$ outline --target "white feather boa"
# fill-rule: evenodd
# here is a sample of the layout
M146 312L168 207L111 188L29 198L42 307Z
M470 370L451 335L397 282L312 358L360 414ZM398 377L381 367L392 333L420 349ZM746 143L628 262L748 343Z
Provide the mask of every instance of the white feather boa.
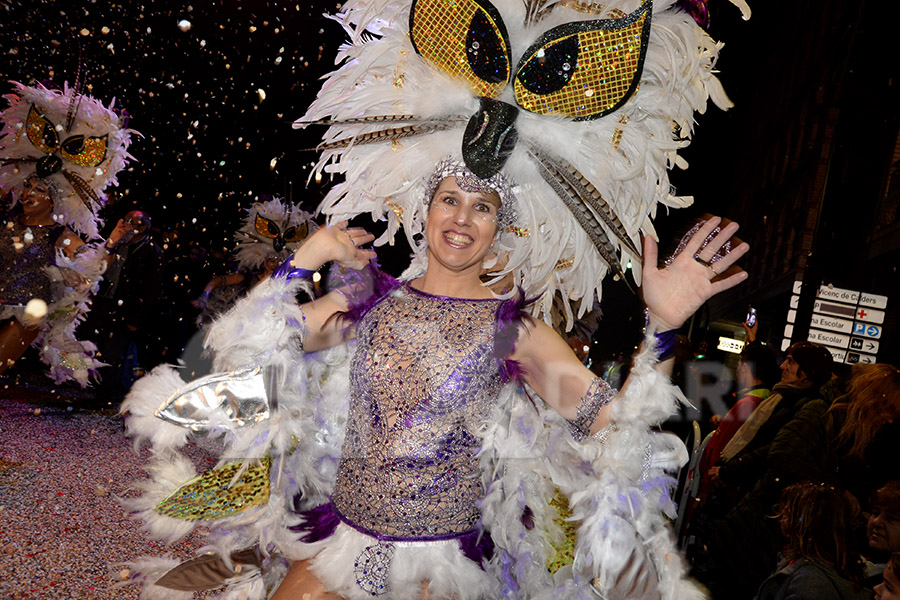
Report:
M49 375L58 384L68 380L75 381L84 387L89 385L91 376L96 376L98 369L107 365L95 357L96 345L89 341L77 339L76 330L79 324L84 321L91 307L91 297L97 292L106 268L105 251L95 244L81 246L72 258L67 257L61 250L57 251L55 265L46 269L59 300L48 307L48 315L41 332L32 345L39 349L39 355L42 361L50 367Z
M612 409L615 426L581 444L573 441L564 420L552 410L535 407L512 382L505 387L491 417L478 433L483 443L480 458L486 494L480 505L484 525L498 547L487 568L506 589L507 599L596 598L591 582L611 590L629 584L620 580L625 562L631 554L646 562L638 572L654 572L663 600L702 599L702 593L685 578L685 564L676 549L668 523L675 510L670 498L671 475L686 459L686 450L674 435L653 432L650 428L675 412L681 393L654 369L655 352L645 349L636 356L629 387ZM324 502L332 489L343 437L349 395L348 366L352 349L347 344L324 353L302 355L295 339L304 319L294 297L301 284L270 279L259 286L214 324L206 341L216 353L216 368L225 372L251 363L277 368L281 379L276 387L278 407L270 419L240 428L222 417L208 435L225 438L220 463L272 456L270 503L215 522L207 549L227 557L232 551L256 545L265 553L299 560L315 554L317 547L297 542L298 535L286 528L297 519L290 510L295 494L302 494L304 509ZM147 469L151 478L138 484L144 495L125 502L152 536L174 542L189 533L197 523L165 517L153 511L156 504L197 474L192 463L179 452L189 439L189 431L153 417L156 407L184 383L172 367L159 367L137 383L121 407L136 446L149 442L153 454ZM551 576L546 565L563 533L552 520L557 515L549 503L557 487L568 496L578 531L575 563ZM285 571L276 568L260 576L271 591ZM522 520L528 506L536 526L528 528Z

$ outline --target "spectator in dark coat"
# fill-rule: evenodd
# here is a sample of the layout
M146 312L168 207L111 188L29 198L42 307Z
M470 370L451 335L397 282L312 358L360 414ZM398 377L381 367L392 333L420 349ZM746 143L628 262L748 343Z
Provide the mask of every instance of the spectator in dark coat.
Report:
M131 211L120 219L108 238L105 246L108 252L108 266L88 319L79 328L79 333L98 344L98 358L111 366L101 369L101 381L96 390L97 400L103 405L118 403L133 381L138 364L147 369L156 365L152 354L155 313L162 283L163 264L162 251L150 238L151 219L142 211Z
M784 488L791 483L808 479L802 472L791 472L792 462L784 459L784 453L791 454L789 433L803 407L817 399L819 388L831 378L832 355L822 346L808 342L801 342L791 346L782 365L782 380L773 387L773 394L761 403L724 449L718 466L711 470L712 480L720 482L715 499L711 497L709 510L725 515L695 560L696 575L709 586L716 599L740 600L751 598L760 583L775 567L780 535L776 524L769 518Z

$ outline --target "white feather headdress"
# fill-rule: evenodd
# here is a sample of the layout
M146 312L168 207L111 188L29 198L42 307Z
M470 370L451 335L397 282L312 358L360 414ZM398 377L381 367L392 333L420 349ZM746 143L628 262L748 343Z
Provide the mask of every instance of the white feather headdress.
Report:
M285 258L293 253L317 227L312 215L279 198L274 198L267 201L254 202L248 210L243 225L235 234L234 239L238 242L235 256L241 269L255 269L261 267L268 258Z
M133 131L124 127L122 118L113 111L114 99L108 108L97 100L65 85L62 91L48 89L43 86L33 87L12 81L16 92L4 96L9 105L0 115L3 125L0 135L0 188L8 191L23 184L29 178L36 175L49 182L54 191L54 213L59 222L92 239L98 237L99 220L97 214L103 202L103 192L109 184L118 185L116 176L131 157L127 151Z
M721 109L731 106L712 70L721 46L670 0L612 0L602 6L586 1L493 0L349 0L336 18L351 36L338 55L339 68L329 75L315 102L294 127L328 123L316 169L345 176L325 197L320 210L337 220L369 212L373 219L388 219L388 228L375 244L388 244L402 227L420 268L425 262L423 194L435 164L449 153L484 178L498 169L514 184L519 203L517 224L505 228L497 244L504 258L495 265L497 280L510 274L529 297L541 296L532 311L548 319L555 294L564 297L569 328L573 321L572 302L582 317L601 295L601 283L608 270L622 278L625 264L633 258L635 281L640 282L640 233L656 237L652 222L658 206L687 207L692 198L672 195L667 169L687 165L676 153L690 142L694 112L703 112L710 97Z

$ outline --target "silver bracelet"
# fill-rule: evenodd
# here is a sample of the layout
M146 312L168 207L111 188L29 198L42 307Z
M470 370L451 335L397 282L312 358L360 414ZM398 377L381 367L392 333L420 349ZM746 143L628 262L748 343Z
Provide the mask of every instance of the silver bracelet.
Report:
M600 377L594 377L587 391L581 400L576 412L576 418L567 420L570 432L576 441L582 441L590 435L590 429L600 410L614 399L619 392Z

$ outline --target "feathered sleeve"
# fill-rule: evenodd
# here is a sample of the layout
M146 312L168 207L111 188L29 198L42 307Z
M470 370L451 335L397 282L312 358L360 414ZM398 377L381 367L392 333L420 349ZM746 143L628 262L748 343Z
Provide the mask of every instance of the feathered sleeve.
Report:
M144 494L125 503L153 537L174 543L202 524L209 529L207 550L226 566L220 585L229 584L229 594L241 592L248 598L260 598L282 577L290 558L297 558L296 536L287 529L295 509L326 499L332 489L343 438L349 393L347 370L350 349L347 343L321 353L304 353L301 344L304 328L303 312L295 297L300 290L312 291L304 281L272 278L262 282L211 325L205 344L214 354L214 380L201 387L213 401L211 409L188 392L204 382L184 383L175 367L162 365L137 382L121 407L128 416L125 428L137 447L148 442L152 452L147 467L150 478L136 484ZM141 558L131 564L137 582L160 597L173 597L163 578L204 569L205 562L178 563ZM203 448L219 447L217 467L201 474L182 450L189 441L204 438L218 440L214 445L204 441ZM204 421L186 423L184 404L207 410ZM259 560L235 570L232 558L249 549ZM249 402L255 403L251 416L242 411Z
M90 384L90 378L97 376L97 370L106 364L95 358L96 347L92 342L79 340L76 335L76 329L90 311L92 295L96 294L106 268L105 251L96 244L86 244L79 247L73 257L69 258L61 250L57 251L54 265L47 268L57 301L49 306L46 326L32 345L38 348L41 360L50 367L49 375L57 384L69 380L75 381L84 387Z
M678 551L669 524L676 511L670 495L676 483L674 475L688 456L678 437L651 429L675 412L682 395L668 379L653 368L657 359L650 339L636 356L629 386L612 410L613 425L581 442L572 439L565 420L554 411L522 399L525 388L514 382L507 385L483 435L482 465L487 493L481 505L484 525L491 532L499 549L490 563L505 584L509 598L524 590L547 589L547 597L596 598L598 590L604 598L661 598L665 600L697 600L705 596L686 576L687 565Z

